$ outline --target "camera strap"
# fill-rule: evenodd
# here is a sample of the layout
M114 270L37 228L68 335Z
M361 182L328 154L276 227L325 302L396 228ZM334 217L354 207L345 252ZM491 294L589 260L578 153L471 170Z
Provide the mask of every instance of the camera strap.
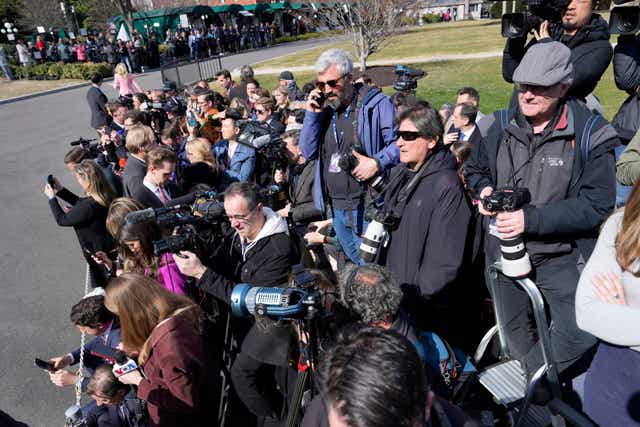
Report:
M399 177L399 183L394 185L389 185L385 191L392 191L393 197L390 201L392 206L388 209L385 203L384 216L391 221L385 219L384 223L388 227L395 229L403 215L407 204L417 187L438 151L430 155L428 159L408 181L406 180L411 172L407 169ZM396 190L401 187L399 191Z

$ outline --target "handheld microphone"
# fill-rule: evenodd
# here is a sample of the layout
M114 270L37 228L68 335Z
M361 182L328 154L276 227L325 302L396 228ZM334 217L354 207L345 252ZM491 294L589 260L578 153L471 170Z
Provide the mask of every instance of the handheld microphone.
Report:
M121 351L115 351L115 360L116 362L113 367L112 372L116 377L120 377L137 369L139 369L135 361L127 357L125 353Z
M101 358L107 360L114 365L112 371L116 377L124 375L134 370L138 369L136 362L128 357L125 352L107 346L97 342L92 348L90 353L93 355Z

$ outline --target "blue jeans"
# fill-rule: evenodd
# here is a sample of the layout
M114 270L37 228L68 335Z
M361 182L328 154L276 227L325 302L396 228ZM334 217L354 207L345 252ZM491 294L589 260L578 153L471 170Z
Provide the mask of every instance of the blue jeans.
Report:
M359 248L361 241L360 234L364 233L368 224L364 217L364 207L361 203L351 213L353 221L349 221L349 211L333 208L333 226L338 240L343 250L349 259L355 264L360 265L364 263L360 257L359 252ZM353 230L351 223L355 226L356 230Z
M0 64L0 67L6 76L8 80L14 80L15 78L11 71L11 70L8 64L7 65L3 64Z
M616 209L624 206L632 190L633 186L621 185L616 179L616 200L615 207ZM617 161L622 153L627 147L623 145L621 145L615 148L615 157Z

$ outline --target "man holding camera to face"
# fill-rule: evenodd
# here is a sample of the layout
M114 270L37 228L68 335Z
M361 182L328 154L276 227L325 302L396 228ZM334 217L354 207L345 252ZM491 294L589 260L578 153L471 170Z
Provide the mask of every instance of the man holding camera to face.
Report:
M527 44L527 32L519 37L508 38L503 53L502 71L504 80L510 83L514 82L514 73L528 50L533 46L541 43L560 42L569 48L571 53L570 61L573 67L574 73L573 80L568 89L568 95L584 101L587 96L591 94L610 63L613 53L613 49L609 41L610 35L607 22L598 14L592 12L597 0L559 0L545 6L559 8L565 4L559 17L560 23L551 23L545 19L534 32L534 38ZM512 99L512 107L516 100Z
M333 224L338 240L348 258L357 265L363 263L357 251L360 243L359 236L366 227L364 217L366 182L390 169L398 162L398 149L395 144L397 128L394 123L395 108L388 97L378 89L354 84L353 65L350 55L342 49L332 49L324 52L318 59L315 68L318 74L316 88L310 93L306 108L306 113L300 138L303 156L308 160L318 160L314 185L314 202L317 209L324 211L326 199L333 212Z
M478 205L481 214L492 219L485 249L488 263L495 261L501 251L504 274L515 265L514 277L530 276L545 297L553 324L551 331L551 344L560 371L565 370L580 358L596 342L595 338L577 328L575 314L575 293L579 275L578 266L588 259L593 249L600 225L615 206L615 168L614 151L618 138L612 126L601 116L593 113L582 103L566 96L572 86L572 51L560 42L537 43L529 49L513 76L518 88L518 109L497 111L484 119L490 126L465 165L465 176L470 192L482 202ZM503 275L499 275L494 301L502 307L507 323L507 334L513 351L530 374L543 364L539 345L534 345L533 329L528 315L529 301L524 291ZM520 200L509 208L500 207L500 196L521 194ZM521 256L513 257L516 246Z

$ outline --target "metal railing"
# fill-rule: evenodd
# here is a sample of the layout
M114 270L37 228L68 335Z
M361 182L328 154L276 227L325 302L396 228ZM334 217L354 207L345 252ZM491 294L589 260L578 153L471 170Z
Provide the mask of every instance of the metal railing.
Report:
M542 377L546 374L547 384L551 393L551 399L546 405L551 413L551 419L553 427L565 426L567 421L572 425L582 427L595 427L596 425L584 415L567 404L563 401L556 361L554 357L543 295L534 282L528 278L518 279L505 277L525 291L530 300L538 336L538 344L541 348L544 364L532 374L528 382L525 397L520 408L520 415L515 424L516 426L521 424L528 409L532 403L536 386ZM494 307L497 331L499 336L502 353L507 357L511 357L506 328L506 321L499 304L495 303L498 275L503 272L500 262L491 265L487 268L486 275L487 282L494 301ZM487 335L495 334L495 327Z
M174 61L163 64L161 68L161 76L163 82L168 80L176 83L178 89L182 89L186 86L193 84L200 80L210 80L214 78L216 73L222 69L222 55L215 55L213 56L193 61L188 60L182 61Z

